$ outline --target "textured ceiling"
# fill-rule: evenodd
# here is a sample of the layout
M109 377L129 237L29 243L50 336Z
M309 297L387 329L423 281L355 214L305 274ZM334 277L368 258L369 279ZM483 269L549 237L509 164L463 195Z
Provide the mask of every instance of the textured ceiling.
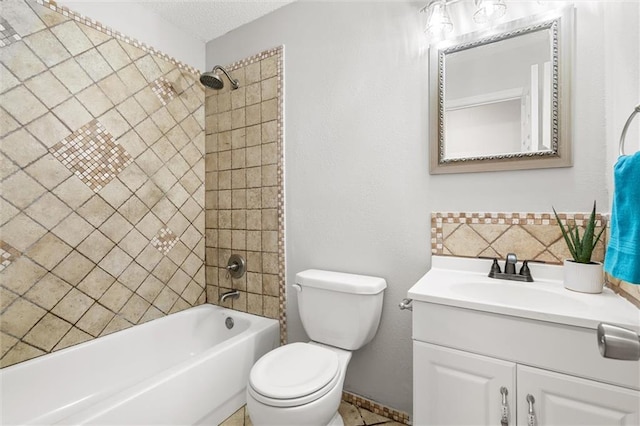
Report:
M177 27L205 42L209 41L275 10L296 0L203 0L197 1L189 0L149 1L140 2L143 6L152 10L163 18Z

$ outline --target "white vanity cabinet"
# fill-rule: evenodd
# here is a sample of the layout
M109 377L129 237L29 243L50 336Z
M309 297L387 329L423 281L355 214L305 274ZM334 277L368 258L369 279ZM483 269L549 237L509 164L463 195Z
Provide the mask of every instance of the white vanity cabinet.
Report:
M416 341L414 345L414 425L500 425L503 419L505 425L530 425L528 395L534 396L532 402L534 425L565 425L588 426L638 425L640 421L640 395L637 391L541 369ZM505 396L500 392L506 388Z
M536 368L517 365L517 411L518 415L516 424L527 425L528 405L525 395L531 395L535 398L534 413L538 425L577 425L585 426L592 425L597 426L612 425L640 425L640 393L634 390Z
M597 324L601 321L620 325L638 331L640 327L640 310L608 290L599 295L574 294L561 286L561 268L545 265L532 268L535 283L514 283L486 278L490 262L473 259L445 259L434 256L432 270L410 289L408 296L413 299L413 347L414 401L413 424L417 426L455 425L586 426L640 425L640 362L607 359L600 356L596 336ZM508 414L503 422L503 409ZM533 418L528 417L532 408Z
M502 401L501 388L507 388L505 407L515 407L516 365L513 363L416 341L413 344L414 372L414 406L413 421L414 425L500 425Z

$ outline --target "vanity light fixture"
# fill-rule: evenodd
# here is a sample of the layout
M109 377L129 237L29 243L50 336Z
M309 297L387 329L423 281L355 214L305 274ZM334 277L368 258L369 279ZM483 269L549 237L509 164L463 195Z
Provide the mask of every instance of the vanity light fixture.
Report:
M453 30L453 24L449 15L448 6L462 0L431 0L419 12L428 14L425 29L425 33L432 38L442 38ZM473 15L473 20L477 23L481 24L493 22L505 15L507 7L504 0L474 0L476 9Z
M451 1L441 0L433 0L425 6L421 11L427 13L427 21L425 29L425 33L432 37L442 37L453 30L453 25L447 9L447 4L452 2Z
M477 23L481 24L491 22L504 16L506 12L506 6L503 0L474 0L476 10L473 15L473 20Z

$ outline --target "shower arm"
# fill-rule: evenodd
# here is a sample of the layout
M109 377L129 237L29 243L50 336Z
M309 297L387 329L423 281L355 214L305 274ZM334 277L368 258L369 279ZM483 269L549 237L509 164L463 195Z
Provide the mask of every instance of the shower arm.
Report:
M233 89L238 89L239 85L239 81L232 78L228 72L221 66L219 65L215 65L211 72L213 73L217 70L219 70L223 72L227 77L231 83Z

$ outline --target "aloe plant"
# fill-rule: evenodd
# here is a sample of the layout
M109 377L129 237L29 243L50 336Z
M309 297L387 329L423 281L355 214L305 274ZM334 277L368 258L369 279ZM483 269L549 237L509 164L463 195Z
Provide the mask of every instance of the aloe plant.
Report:
M592 253L604 230L604 228L595 236L596 209L596 202L594 201L593 209L581 239L579 229L577 225L570 226L568 222L566 228L562 223L554 207L553 209L555 216L569 250L575 262L587 264L591 262Z

